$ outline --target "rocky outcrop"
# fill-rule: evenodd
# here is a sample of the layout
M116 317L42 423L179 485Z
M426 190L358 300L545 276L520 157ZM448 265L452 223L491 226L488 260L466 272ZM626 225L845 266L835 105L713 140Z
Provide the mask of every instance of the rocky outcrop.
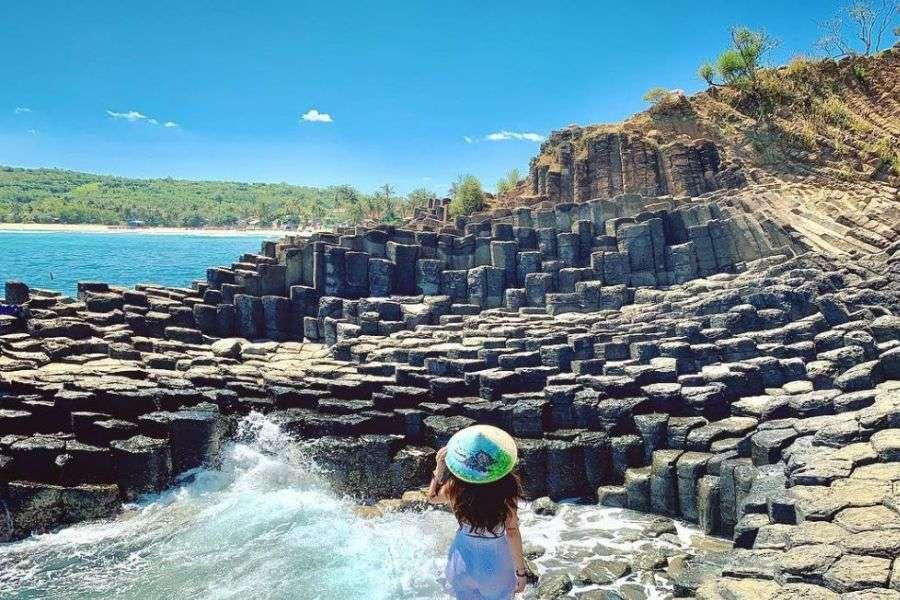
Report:
M597 199L608 199L623 194L697 196L710 191L740 185L745 181L738 168L725 166L716 143L706 139L680 139L661 145L653 139L638 133L607 131L570 126L565 129L554 132L542 146L540 154L531 162L528 181L532 195L554 202L585 202Z
M424 206L415 209L414 213L406 222L405 227L418 230L437 231L447 226L448 222L451 220L449 216L449 208L450 198L433 198Z
M204 300L191 306L197 336L319 340L329 344L361 335L390 332L433 323L446 313L469 314L496 307L548 306L549 312L559 312L572 305L586 310L627 301L624 291L616 297L614 287L669 285L716 273L738 271L745 262L776 253L791 254L804 247L801 240L769 219L758 222L716 204L679 199L624 195L614 199L484 214L472 219L459 219L454 227L444 223L440 231L414 231L385 226L372 229L350 228L307 236L289 236L276 243L266 244L262 255L248 255L229 267L212 268L198 288ZM182 328L162 327L167 336L190 334Z
M785 182L743 186L740 190L720 190L704 195L704 199L733 207L751 219L769 219L796 232L812 249L829 255L840 254L872 255L883 252L900 239L900 196L895 188L878 182L826 187L801 180L793 182Z

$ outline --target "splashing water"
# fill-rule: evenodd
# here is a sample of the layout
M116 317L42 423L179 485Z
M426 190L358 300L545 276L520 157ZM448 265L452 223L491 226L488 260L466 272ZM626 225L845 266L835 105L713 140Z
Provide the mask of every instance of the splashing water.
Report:
M0 547L0 598L109 598L253 598L358 599L441 598L438 578L455 524L451 516L434 510L421 514L393 513L382 518L366 519L354 515L351 504L332 495L294 445L274 424L259 415L252 415L242 423L237 442L227 450L221 469L195 472L191 480L170 491L142 499L115 519L82 524Z
M418 513L391 512L377 518L363 518L354 512L352 503L331 493L324 478L294 442L266 417L253 413L241 423L235 442L228 446L219 470L197 470L171 490L143 498L112 519L81 524L0 547L0 598L31 599L203 599L406 600L446 598L440 581L447 549L458 525L450 514L435 510ZM548 552L535 562L540 573L562 569L578 571L573 557L590 551L600 541L625 556L647 550L626 535L641 529L651 517L614 509L568 505L553 517L537 516L525 505L520 512L525 543L542 545ZM621 581L642 587L647 598L666 598L666 582L629 577ZM677 536L686 546L692 532L680 525ZM578 586L581 591L598 586Z

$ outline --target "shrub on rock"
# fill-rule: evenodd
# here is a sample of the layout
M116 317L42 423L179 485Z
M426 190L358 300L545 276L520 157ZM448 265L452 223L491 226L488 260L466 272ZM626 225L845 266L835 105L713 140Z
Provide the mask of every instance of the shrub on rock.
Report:
M448 207L451 216L464 216L483 209L485 205L484 201L485 197L481 184L477 178L472 175L460 176L458 181L453 185L452 195L452 199Z

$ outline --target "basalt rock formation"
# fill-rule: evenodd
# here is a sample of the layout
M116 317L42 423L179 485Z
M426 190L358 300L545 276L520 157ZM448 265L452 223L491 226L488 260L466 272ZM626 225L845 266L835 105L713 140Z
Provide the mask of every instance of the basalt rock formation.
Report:
M874 56L819 61L796 60L787 66L760 72L760 89L752 95L729 87L714 88L690 97L674 90L649 109L614 125L572 125L552 133L530 163L528 176L519 187L491 203L494 209L609 199L624 194L705 198L760 214L802 234L816 250L832 253L879 252L900 238L900 82L900 48L896 47Z
M75 521L113 514L125 500L165 487L179 474L214 462L238 417L253 411L271 413L308 448L339 489L372 499L396 497L427 482L435 450L460 428L476 422L497 424L517 437L528 497L575 498L683 519L734 541L735 550L691 550L666 567L677 595L711 599L741 597L892 598L900 592L897 533L900 529L900 279L895 275L900 248L896 242L879 253L846 257L815 253L802 233L720 200L629 197L498 211L469 220L441 221L442 201L419 217L442 223L440 232L389 227L344 229L264 243L260 253L208 271L206 279L184 289L142 285L132 290L85 281L74 299L9 281L5 299L23 307L23 316L0 316L0 506L0 535L12 539Z
M674 195L685 196L699 196L710 191L742 185L746 181L739 167L725 165L717 145L709 139L681 139L662 145L640 134L622 131L596 132L574 126L554 132L542 146L541 155L533 160L530 167L529 182L532 196L545 198L553 202L583 202L594 199L608 199L625 193L652 196Z

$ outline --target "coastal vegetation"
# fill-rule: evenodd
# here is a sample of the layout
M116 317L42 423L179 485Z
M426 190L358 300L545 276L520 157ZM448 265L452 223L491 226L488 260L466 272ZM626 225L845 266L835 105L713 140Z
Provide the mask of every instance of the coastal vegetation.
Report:
M450 216L466 215L485 209L485 194L479 180L474 175L460 175L457 181L452 184L450 192L451 201L448 207Z
M249 183L175 180L170 178L134 179L55 169L28 169L0 167L0 222L29 223L99 224L114 225L138 222L148 226L184 227L295 226L329 226L341 224L357 224L370 220L397 222L410 216L417 207L424 206L435 194L429 190L421 188L401 197L389 183L369 195L349 186L314 187L291 185L284 183Z
M650 109L631 118L621 128L654 136L657 142L669 135L687 135L695 139L713 139L726 154L773 173L808 176L814 174L820 181L850 183L873 180L895 182L900 175L900 146L894 133L895 116L889 99L895 95L898 46L885 50L900 34L900 28L890 30L900 5L893 2L858 1L841 8L833 18L819 24L821 36L811 54L795 56L785 65L772 64L771 55L778 42L764 31L741 26L731 29L730 43L719 55L699 66L697 74L710 88L689 98L681 91L654 86L643 95ZM598 135L616 128L595 127ZM549 145L546 153L551 161L555 150Z
M496 191L498 195L508 194L509 193L514 192L521 182L523 178L522 178L518 169L511 169L506 175L497 182L496 187Z
M764 33L742 30L743 40L748 43L740 53L735 50L740 44L722 54L714 71L725 83L719 84L708 78L713 85L709 96L728 108L716 114L710 110L710 118L724 134L733 125L735 112L751 117L747 131L754 151L763 165L779 166L808 152L834 163L834 173L849 172L848 179L855 179L854 171L865 172L868 177L895 177L900 175L900 149L877 117L863 107L881 94L890 76L875 71L879 66L878 57L851 53L839 62L829 58L817 59L797 56L784 67L760 68L762 58L773 43ZM701 76L709 74L710 64L701 68Z

